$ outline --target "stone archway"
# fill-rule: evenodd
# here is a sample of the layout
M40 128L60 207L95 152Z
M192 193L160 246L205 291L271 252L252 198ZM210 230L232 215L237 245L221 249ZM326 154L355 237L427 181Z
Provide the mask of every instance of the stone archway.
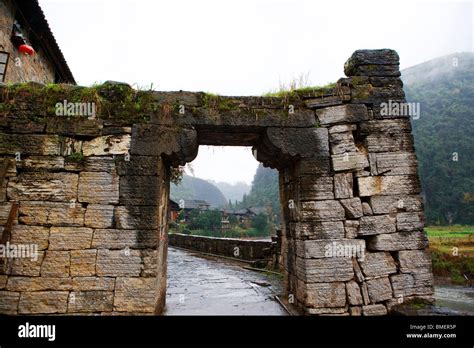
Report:
M0 311L7 313L89 313L94 312L159 313L165 305L169 184L171 166L182 165L194 159L200 145L223 145L252 146L257 159L267 166L278 169L283 221L282 268L286 275L288 296L307 314L385 315L390 307L413 297L431 297L433 280L423 225L423 213L409 118L405 116L381 114L381 104L405 102L398 66L398 55L392 50L355 51L345 66L346 77L330 88L296 91L280 97L224 97L188 92L136 92L132 111L122 118L130 88L120 84L107 84L97 93L111 106L96 119L55 117L44 113L44 126L35 128L38 108L27 103L16 118L6 115L0 138L0 155L14 163L14 173L8 178L4 210L15 203L20 206L10 238L11 242L30 240L41 244L42 261L37 265L21 260L5 265L0 300ZM30 93L25 100L46 100L40 93ZM74 98L71 90L55 98ZM71 156L78 152L84 157L71 163ZM57 164L54 170L47 169L51 161ZM24 159L17 161L13 159L19 152ZM58 265L66 268L60 272L55 271Z

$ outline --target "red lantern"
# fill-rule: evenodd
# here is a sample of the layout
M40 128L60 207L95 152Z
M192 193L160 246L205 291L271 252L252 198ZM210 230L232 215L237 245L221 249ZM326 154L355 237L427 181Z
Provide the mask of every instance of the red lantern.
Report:
M31 56L32 55L35 53L34 49L29 45L25 44L21 44L18 48L20 52Z

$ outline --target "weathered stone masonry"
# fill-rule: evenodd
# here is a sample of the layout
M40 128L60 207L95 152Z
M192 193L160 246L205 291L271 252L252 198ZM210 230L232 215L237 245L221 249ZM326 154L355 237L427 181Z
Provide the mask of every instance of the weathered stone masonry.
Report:
M70 86L58 88L31 86L2 91L2 116L0 120L0 157L9 163L0 187L0 225L14 224L7 236L11 244L37 244L40 251L37 261L25 258L8 259L0 276L0 312L8 314L65 313L159 313L163 309L166 289L167 220L170 168L194 160L200 144L253 146L255 157L266 165L279 170L281 202L284 219L282 245L282 268L286 273L288 294L306 314L383 315L395 304L414 297L431 298L433 281L426 237L423 231L423 211L409 118L399 116L381 116L380 103L389 101L404 102L404 96L396 52L389 50L355 51L344 67L347 78L340 79L334 88L290 93L283 97L220 97L190 92L135 92L125 85L108 83L92 91ZM54 104L65 99L97 101L98 118L54 116ZM363 254L346 255L354 247Z

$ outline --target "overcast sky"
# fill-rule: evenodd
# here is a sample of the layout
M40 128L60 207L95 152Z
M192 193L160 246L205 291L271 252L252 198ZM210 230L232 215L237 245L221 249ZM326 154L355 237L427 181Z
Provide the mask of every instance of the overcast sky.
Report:
M473 51L474 28L473 24L474 10L473 2L399 0L393 1L343 1L237 0L169 0L165 1L129 0L39 0L54 34L78 83L84 85L110 80L123 81L143 87L152 85L155 90L182 90L211 92L223 95L258 95L276 89L302 74L309 74L310 84L317 85L332 82L343 76L343 64L354 50L364 48L393 48L400 54L402 69L442 55L464 51ZM257 165L249 149L241 148L211 149L201 146L199 156L193 163L195 175L207 179L231 182L242 181L251 182Z

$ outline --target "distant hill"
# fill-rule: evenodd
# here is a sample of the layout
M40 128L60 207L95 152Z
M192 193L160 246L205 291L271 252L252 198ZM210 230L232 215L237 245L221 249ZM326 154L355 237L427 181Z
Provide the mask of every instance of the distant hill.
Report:
M238 182L234 184L230 184L225 182L216 182L210 180L209 182L216 186L224 195L227 200L231 200L232 204L236 201L242 201L244 194L248 194L250 192L251 186L244 182Z
M202 179L186 175L184 175L182 182L177 186L171 183L171 191L170 195L172 200L178 201L181 199L193 200L194 199L204 200L208 202L213 207L217 207L226 206L228 202L222 192L214 185Z
M457 223L474 224L474 218L474 98L474 53L457 53L428 61L402 71L402 78L408 102L420 102L421 112L420 118L412 121L416 152L419 160L419 169L425 200L425 212L429 223Z
M253 180L251 189L249 194L244 196L243 201L238 205L241 207L248 207L252 206L257 207L263 207L272 206L272 211L276 214L280 214L279 192L278 181L278 171L270 168L266 168L260 163Z

